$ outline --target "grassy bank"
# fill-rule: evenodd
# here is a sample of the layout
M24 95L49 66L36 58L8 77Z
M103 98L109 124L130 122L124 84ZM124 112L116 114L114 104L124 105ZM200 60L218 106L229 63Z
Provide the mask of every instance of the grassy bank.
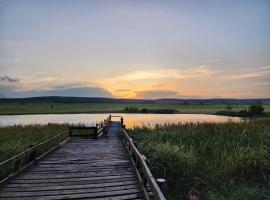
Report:
M0 115L11 114L44 114L61 113L59 114L66 113L99 113L120 112L124 112L126 107L133 107L139 109L139 110L146 109L150 110L165 109L178 111L182 113L214 114L221 110L226 110L227 105L194 105L172 104L143 104L127 103L129 104L123 103L6 103L2 102L0 105ZM239 111L245 109L247 109L249 105L232 105L231 111ZM270 113L270 105L264 105L265 111Z
M154 129L144 128L136 128L133 130L129 130L129 134L134 140L139 142L138 147L143 154L150 160L150 166L156 177L165 177L168 181L170 190L169 199L186 199L188 191L194 183L198 183L202 188L202 192L205 199L211 200L218 199L238 200L251 199L270 199L270 131L270 120L250 121L251 122L219 124L182 124L176 125L170 124L162 126L158 126Z

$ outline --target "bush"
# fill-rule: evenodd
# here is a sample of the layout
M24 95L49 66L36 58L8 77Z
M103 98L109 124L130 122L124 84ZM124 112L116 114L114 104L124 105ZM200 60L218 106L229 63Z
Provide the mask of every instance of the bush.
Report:
M215 113L218 115L234 116L245 117L258 116L263 115L264 109L264 107L262 105L258 104L259 105L250 105L247 111L246 109L238 111L235 111L230 110L229 111L228 106L226 111L219 111Z
M138 112L138 108L136 107L127 107L123 110L126 112L134 113Z
M147 108L143 108L143 110L142 108L140 112L143 113L148 113L149 111Z
M225 108L228 110L232 110L232 106L230 105L229 105Z
M131 113L148 113L163 114L169 114L180 113L180 112L174 109L151 109L143 108L140 110L136 107L126 107L124 110L124 112Z
M262 105L258 104L259 105L253 105L249 106L248 112L252 115L259 115L263 113L264 111L264 107Z

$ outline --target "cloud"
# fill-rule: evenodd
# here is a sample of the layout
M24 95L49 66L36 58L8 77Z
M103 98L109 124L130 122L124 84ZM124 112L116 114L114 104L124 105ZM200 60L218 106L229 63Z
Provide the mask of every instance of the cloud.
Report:
M152 99L169 98L175 98L179 97L179 94L177 92L173 91L157 90L150 90L146 91L139 91L135 92L136 94L136 98L145 99Z
M167 69L145 70L130 71L130 72L118 75L96 80L96 84L97 83L113 93L113 95L122 98L142 98L144 95L146 99L147 97L160 98L158 97L165 98L165 94L167 94L168 99L177 95L170 93L163 93L163 95L156 93L150 96L146 96L146 93L140 93L136 94L136 91L182 91L183 86L181 82L185 80L194 82L203 81L219 73L219 71L213 69L209 66L203 65L205 66L196 66L191 68L181 69L171 68Z
M111 93L101 88L95 87L87 87L67 88L58 89L42 90L36 90L22 91L18 91L12 90L9 88L1 88L0 86L0 93L2 96L14 98L36 97L39 96L63 96L82 97L103 97L112 98L113 96Z
M12 83L17 82L20 80L18 79L12 78L8 76L0 76L0 84L1 82L4 83L2 82L7 83L5 82Z
M217 71L212 69L208 66L198 66L188 69L182 69L184 70L171 68L169 69L150 70L136 71L128 72L128 73L118 76L110 78L106 81L112 82L127 81L132 81L147 80L152 79L150 80L157 79L164 79L168 78L173 79L184 79L203 78L207 78L217 73Z
M11 48L16 47L24 46L25 44L26 43L22 41L8 40L0 40L0 46L5 47L13 47Z
M268 76L270 75L270 66L265 66L263 67L258 68L260 69L252 70L244 70L232 73L230 73L224 76L224 79L233 80L246 79L251 78L255 78L259 77Z
M211 64L216 63L220 61L220 59L211 59L207 60L204 60L203 63L206 63Z
M122 92L130 92L132 90L126 89L119 89L115 91Z
M8 57L3 57L1 58L0 59L0 64L3 65L15 64L21 62L21 59L18 57L12 57L14 58Z
M59 81L63 80L63 79L57 76L43 76L37 79L39 80L36 81L41 82L48 82Z
M75 82L67 81L66 79L56 76L44 76L30 77L26 76L19 79L12 78L8 76L0 76L0 98L8 97L13 98L19 98L41 96L64 96L87 97L105 97L112 98L113 96L110 92L100 87L94 86L89 86L89 83Z

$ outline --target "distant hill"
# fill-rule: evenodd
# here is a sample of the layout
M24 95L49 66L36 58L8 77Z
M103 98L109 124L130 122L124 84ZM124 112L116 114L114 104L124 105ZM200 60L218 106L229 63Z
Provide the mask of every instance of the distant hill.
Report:
M65 97L53 96L49 96L47 97L41 97L19 98L0 98L0 103L3 102L13 102L36 103L128 103L140 103L163 104L194 104L192 105L201 104L209 105L226 104L240 105L249 104L254 104L258 102L259 100L262 104L269 105L270 105L270 98L258 99L203 99L157 99L153 100L141 99L120 99L110 98L88 97Z

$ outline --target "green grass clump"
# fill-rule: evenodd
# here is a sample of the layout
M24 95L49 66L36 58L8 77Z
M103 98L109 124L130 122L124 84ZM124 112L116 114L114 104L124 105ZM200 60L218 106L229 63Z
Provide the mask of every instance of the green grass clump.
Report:
M69 126L66 124L50 124L46 125L28 125L24 126L20 125L4 127L0 127L0 162L5 160L29 148L30 145L38 144L39 143L63 131L67 130Z
M270 199L270 119L266 120L256 120L246 121L239 123L222 123L218 124L212 123L206 123L196 124L192 123L186 124L174 124L158 125L152 129L147 127L139 128L135 128L128 131L129 135L136 141L138 141L138 148L150 161L150 167L156 177L162 177L167 179L170 188L169 199L186 199L189 190L195 182L202 186L202 192L205 199L243 200L246 199Z

